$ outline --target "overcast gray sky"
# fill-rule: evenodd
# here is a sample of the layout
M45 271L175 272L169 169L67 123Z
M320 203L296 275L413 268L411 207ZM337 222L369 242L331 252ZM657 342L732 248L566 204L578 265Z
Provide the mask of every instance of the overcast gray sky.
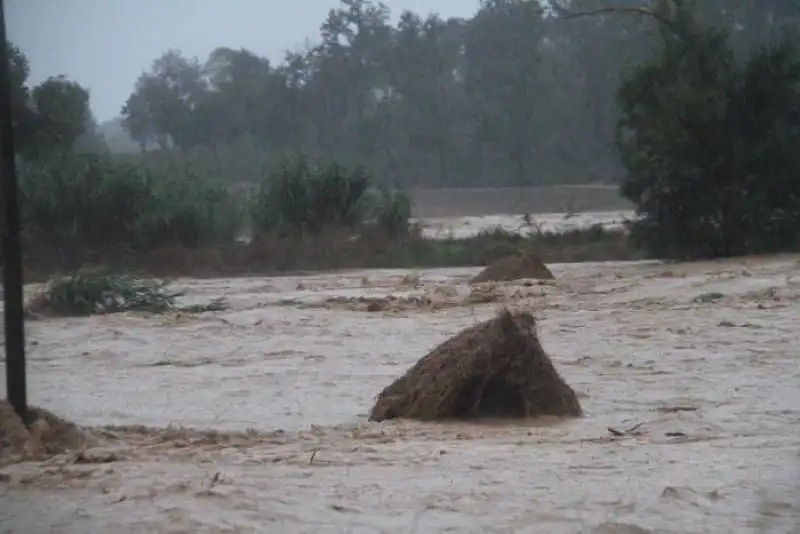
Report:
M90 89L93 109L100 122L116 116L141 72L148 69L152 61L169 48L179 48L186 55L204 59L216 46L244 47L278 62L285 51L301 45L306 38L317 39L319 26L329 11L340 3L336 0L300 0L294 1L248 0L5 0L8 37L27 55L31 65L31 83L36 84L50 76L62 74ZM477 11L479 0L383 0L392 10L395 19L404 8L423 14L433 11L445 16L468 16Z

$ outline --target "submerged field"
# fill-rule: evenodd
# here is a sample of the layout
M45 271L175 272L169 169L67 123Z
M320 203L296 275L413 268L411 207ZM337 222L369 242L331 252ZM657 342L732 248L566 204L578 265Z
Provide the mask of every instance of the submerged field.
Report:
M28 326L31 402L93 429L102 444L86 453L6 466L0 470L0 530L26 532L420 532L677 533L726 532L791 532L799 523L800 372L796 348L800 343L800 255L666 266L656 262L552 265L556 283L499 285L476 297L465 284L476 268L411 271L357 271L298 277L196 280L177 280L193 303L224 295L232 305L231 310L197 315L129 315L32 321ZM578 392L587 415L580 420L469 424L367 423L374 395L438 343L495 312L500 305L533 310L539 318L542 343L563 376ZM636 428L618 437L607 430Z

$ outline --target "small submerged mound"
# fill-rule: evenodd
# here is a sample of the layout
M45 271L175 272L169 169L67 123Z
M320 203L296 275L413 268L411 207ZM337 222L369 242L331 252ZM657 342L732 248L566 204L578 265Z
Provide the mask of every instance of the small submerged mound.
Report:
M470 284L488 282L511 281L522 279L529 279L550 280L554 279L553 274L539 257L532 253L525 253L505 257L492 263L470 280Z
M29 407L29 411L33 422L30 427L26 426L8 401L2 400L0 404L0 464L27 459L41 459L60 454L73 450L80 450L95 444L95 440L91 434L82 430L76 425L60 418L54 414L41 408Z
M440 345L420 360L403 375L380 393L370 415L370 420L377 421L395 418L405 418L425 421L487 417L536 417L540 416L581 417L582 409L574 391L560 376L539 342L534 318L529 312L513 313L505 308L497 317L469 328Z

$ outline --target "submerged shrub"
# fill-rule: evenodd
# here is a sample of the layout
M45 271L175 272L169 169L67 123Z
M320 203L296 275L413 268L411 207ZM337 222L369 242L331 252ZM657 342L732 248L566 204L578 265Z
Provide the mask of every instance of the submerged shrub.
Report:
M184 307L177 307L177 300L184 293L168 291L166 282L155 280L140 280L128 275L122 274L95 272L80 272L70 276L55 278L49 282L43 292L30 302L26 311L36 314L40 313L61 316L82 316L137 311L141 312L160 313L172 311L180 311L188 313L201 313L207 311L219 311L227 309L228 305L224 299L216 299L204 304L200 304Z
M29 312L43 312L61 316L81 316L95 314L115 313L126 311L146 311L158 313L175 309L175 302L180 293L173 293L166 290L166 283L154 281L150 282L140 281L126 275L104 274L80 274L56 279L50 282L44 292L33 301L29 307Z

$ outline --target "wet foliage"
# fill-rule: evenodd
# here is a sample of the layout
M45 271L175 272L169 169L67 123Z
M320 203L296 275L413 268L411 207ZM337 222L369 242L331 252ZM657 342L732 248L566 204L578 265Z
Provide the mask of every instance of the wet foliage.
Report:
M206 304L183 307L178 306L177 300L183 293L168 290L168 282L157 280L146 280L123 274L96 272L79 272L73 275L54 278L47 285L43 292L31 301L27 309L29 313L60 316L82 316L128 312L139 312L160 313L180 311L191 313L201 313L205 311L218 311L226 309L227 305L223 300L217 299Z
M318 235L326 230L347 228L353 230L362 228L371 223L391 237L407 234L411 208L407 194L382 187L375 188L373 178L364 167L347 168L337 163L312 163L304 156L297 156L285 161L262 185L253 202L253 223L257 233L275 232L281 235Z
M800 39L794 34L766 43L744 59L737 58L725 32L712 28L699 28L685 38L667 42L659 57L637 69L621 86L617 95L623 112L616 134L627 173L621 189L624 195L635 203L642 218L632 225L632 238L660 257L686 259L740 255L797 249L800 245L800 58Z

